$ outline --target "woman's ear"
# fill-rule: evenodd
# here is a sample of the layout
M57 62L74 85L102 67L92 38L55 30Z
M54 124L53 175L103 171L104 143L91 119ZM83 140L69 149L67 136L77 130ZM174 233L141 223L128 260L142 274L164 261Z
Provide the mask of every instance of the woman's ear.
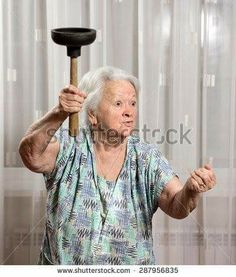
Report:
M91 125L93 126L97 125L97 118L94 111L90 109L89 111L88 109L88 118Z

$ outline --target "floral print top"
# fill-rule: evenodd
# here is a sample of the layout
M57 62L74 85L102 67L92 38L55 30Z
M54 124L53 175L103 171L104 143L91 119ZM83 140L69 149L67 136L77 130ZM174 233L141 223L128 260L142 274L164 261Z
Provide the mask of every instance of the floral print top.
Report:
M128 136L126 155L122 168L116 181L108 181L97 175L93 145L92 134L89 128L81 129L79 135L74 138L68 136L67 131L61 128L57 131L56 136L60 143L60 147L54 170L49 174L43 174L48 194L47 199L47 210L45 230L38 264L90 265L146 265L155 264L155 259L153 251L152 224L152 217L158 207L158 198L165 186L176 174L166 159L158 149L157 145L145 143L135 136Z

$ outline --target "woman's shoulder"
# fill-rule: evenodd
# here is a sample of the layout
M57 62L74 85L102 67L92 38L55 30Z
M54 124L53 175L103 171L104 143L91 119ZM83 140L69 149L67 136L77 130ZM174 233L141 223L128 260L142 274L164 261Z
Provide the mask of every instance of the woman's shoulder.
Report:
M136 152L136 153L145 155L150 156L154 155L155 156L161 156L162 154L159 149L157 144L147 142L143 141L140 137L136 136L130 136L129 142L130 146L131 149Z
M67 128L62 128L62 127L58 129L54 136L57 141L59 142L61 150L62 148L64 152L65 151L68 151L70 148L72 153L72 151L76 151L77 154L87 149L88 145L88 136L85 129L81 128L79 131L79 132L76 137L74 137L70 136Z

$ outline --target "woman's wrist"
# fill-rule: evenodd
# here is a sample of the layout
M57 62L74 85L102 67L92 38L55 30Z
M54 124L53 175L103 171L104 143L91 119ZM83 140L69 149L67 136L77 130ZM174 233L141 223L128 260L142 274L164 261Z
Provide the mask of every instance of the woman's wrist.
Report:
M53 113L57 116L55 117L59 117L63 122L69 115L69 113L60 108L60 105L59 104L57 105L53 108Z

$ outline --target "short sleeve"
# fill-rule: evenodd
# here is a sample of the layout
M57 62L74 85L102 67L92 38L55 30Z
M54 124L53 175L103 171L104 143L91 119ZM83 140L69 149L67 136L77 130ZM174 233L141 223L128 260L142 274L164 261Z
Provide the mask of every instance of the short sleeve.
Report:
M159 150L156 149L152 151L149 167L149 178L150 196L152 204L153 212L153 214L156 210L158 206L158 199L167 183L175 176L179 178L179 177L165 157Z
M64 129L60 128L54 135L55 139L60 142L60 146L59 151L56 159L55 166L52 172L50 173L43 173L43 176L46 184L46 188L48 189L54 184L58 183L63 175L66 165L71 157L72 157L75 150L75 141L73 137L69 137L68 133L69 132Z

